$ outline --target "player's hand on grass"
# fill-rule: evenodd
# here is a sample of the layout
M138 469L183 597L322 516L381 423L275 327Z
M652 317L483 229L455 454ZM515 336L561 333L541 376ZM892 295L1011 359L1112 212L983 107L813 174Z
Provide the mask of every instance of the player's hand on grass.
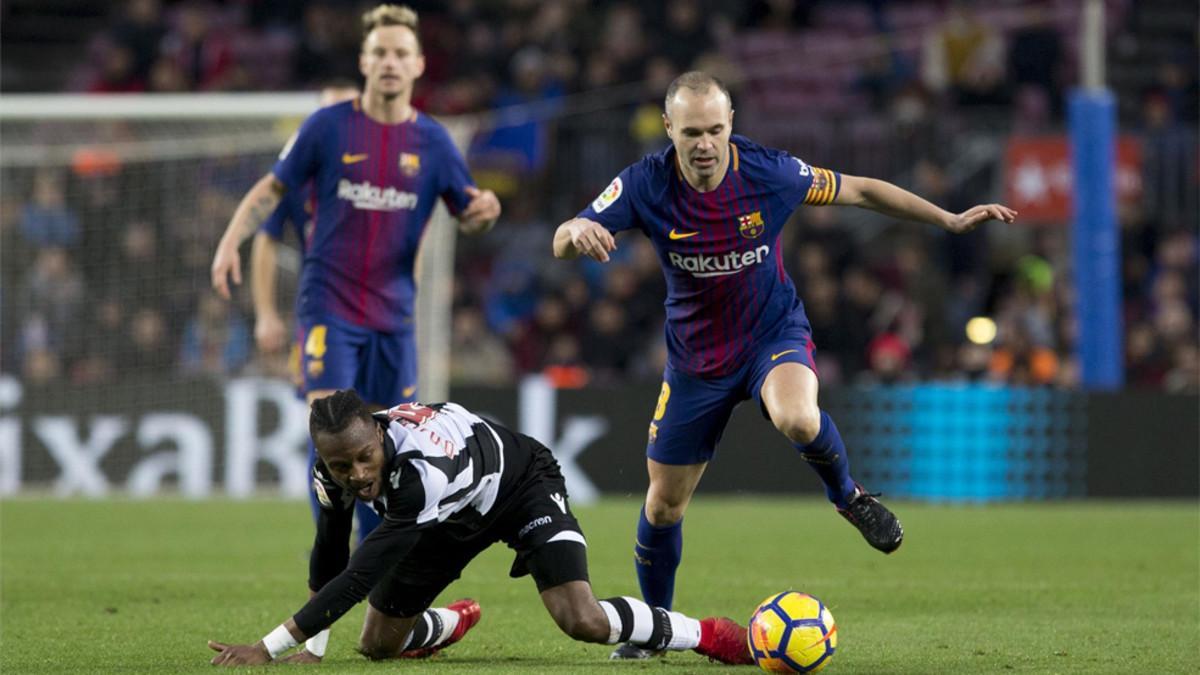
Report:
M212 286L220 296L227 300L231 298L228 282L230 276L236 286L242 283L240 257L237 245L227 245L223 239L218 247L211 266L211 280Z
M501 213L501 207L498 199L492 190L481 190L472 186L467 186L464 191L471 199L467 206L459 216L460 230L466 234L478 234L488 231Z
M208 644L209 648L219 653L209 662L214 665L223 666L256 665L271 663L272 659L266 647L261 641L252 645L225 644L210 640Z
M1013 223L1017 214L1015 210L999 204L986 204L975 206L957 215L952 215L948 222L943 226L947 231L957 234L971 231L981 224L989 220L996 220L1007 223Z
M609 252L616 250L616 243L612 233L595 221L583 218L576 218L566 224L571 239L571 243L580 254L586 255L600 262L609 262Z
M323 658L313 654L306 649L303 649L282 659L278 659L278 663L285 664L320 664Z
M256 343L261 351L267 353L275 353L284 347L287 341L287 328L278 314L270 313L260 313L256 319L254 332Z

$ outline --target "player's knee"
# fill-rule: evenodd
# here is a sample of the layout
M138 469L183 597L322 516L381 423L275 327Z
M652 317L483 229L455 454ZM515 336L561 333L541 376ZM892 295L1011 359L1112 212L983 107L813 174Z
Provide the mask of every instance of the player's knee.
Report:
M772 414L772 419L778 430L794 443L802 445L806 445L814 441L820 432L820 410L814 406L794 409L777 415Z
M573 639L579 641L598 643L606 642L609 635L609 627L607 617L598 605L589 608L581 607L571 607L560 615L555 616L556 623L562 631Z
M679 522L683 518L687 503L686 501L674 503L651 497L646 500L645 509L646 517L650 524L656 527L666 527Z

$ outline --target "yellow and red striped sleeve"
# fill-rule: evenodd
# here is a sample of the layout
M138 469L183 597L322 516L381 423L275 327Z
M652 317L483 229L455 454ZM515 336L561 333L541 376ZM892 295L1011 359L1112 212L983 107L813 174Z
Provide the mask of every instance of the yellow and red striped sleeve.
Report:
M820 206L831 204L838 193L839 183L839 174L829 170L813 166L811 168L813 175L813 180L802 203L808 205Z

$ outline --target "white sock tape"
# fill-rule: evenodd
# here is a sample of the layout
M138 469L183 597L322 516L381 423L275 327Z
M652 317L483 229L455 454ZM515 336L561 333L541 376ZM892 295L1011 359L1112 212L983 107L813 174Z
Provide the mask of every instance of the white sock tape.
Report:
M281 624L267 635L262 640L272 659L286 651L298 645L296 640L283 624Z
M329 639L330 633L330 629L326 628L307 640L305 644L305 649L310 653L318 657L324 657Z

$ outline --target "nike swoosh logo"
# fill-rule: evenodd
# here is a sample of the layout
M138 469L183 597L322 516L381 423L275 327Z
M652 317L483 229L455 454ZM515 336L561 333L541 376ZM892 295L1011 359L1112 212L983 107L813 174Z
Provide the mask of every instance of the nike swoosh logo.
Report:
M344 153L342 156L342 162L345 164L354 164L365 160L369 157L367 153L356 154Z
M790 353L798 352L800 350L794 349L790 349L782 352L776 353L771 355L771 360L774 361L783 356Z
M696 235L700 232L692 232L682 233L676 232L674 228L672 228L669 233L669 238L672 240L676 240L685 239Z

